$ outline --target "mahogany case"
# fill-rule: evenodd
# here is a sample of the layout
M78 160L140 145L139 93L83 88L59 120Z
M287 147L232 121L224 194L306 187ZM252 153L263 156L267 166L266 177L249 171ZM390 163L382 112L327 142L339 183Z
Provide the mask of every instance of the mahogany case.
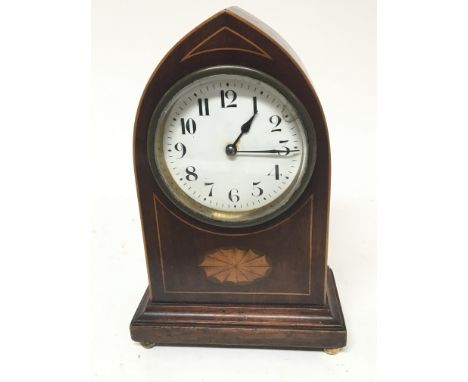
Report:
M241 346L318 349L343 347L346 343L346 329L332 271L327 266L327 251L330 186L330 150L326 121L318 98L303 68L289 46L274 31L236 6L219 12L193 30L175 45L154 71L142 95L136 118L134 134L134 162L149 281L149 285L130 325L132 339L136 341L172 345ZM241 228L223 227L201 222L185 213L166 197L152 175L147 153L148 131L152 114L164 94L181 78L197 70L220 65L233 65L256 69L277 79L292 91L305 107L314 125L317 144L317 157L313 174L303 193L287 211L269 221L255 226ZM259 264L257 274L242 280L221 283L208 275L203 265L213 256L249 256Z

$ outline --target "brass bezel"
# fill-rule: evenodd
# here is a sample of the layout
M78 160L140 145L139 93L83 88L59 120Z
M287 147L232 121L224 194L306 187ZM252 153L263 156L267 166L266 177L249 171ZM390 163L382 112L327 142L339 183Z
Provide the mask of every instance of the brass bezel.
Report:
M257 70L240 66L215 66L196 71L184 77L173 85L162 98L155 109L151 118L148 136L147 152L151 170L156 181L166 196L182 211L192 217L205 223L223 227L245 227L254 226L268 221L278 216L290 207L303 192L311 177L317 156L316 138L313 123L305 108L296 96L283 84L269 75ZM165 161L161 143L163 135L165 121L179 91L198 80L220 74L241 75L264 82L275 89L293 105L303 126L306 144L305 162L288 189L283 192L282 196L267 204L257 209L248 211L222 211L205 206L188 196L177 184L170 173Z

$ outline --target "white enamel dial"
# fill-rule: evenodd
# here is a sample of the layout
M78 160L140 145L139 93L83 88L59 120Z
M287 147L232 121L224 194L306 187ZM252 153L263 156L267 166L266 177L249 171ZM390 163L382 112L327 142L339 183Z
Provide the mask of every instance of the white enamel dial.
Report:
M211 219L230 222L247 221L271 214L287 202L301 183L309 153L307 134L297 111L293 104L275 88L266 82L248 76L236 74L214 74L197 80L179 90L168 103L158 122L158 131L153 141L155 162L170 194L196 215L201 215Z

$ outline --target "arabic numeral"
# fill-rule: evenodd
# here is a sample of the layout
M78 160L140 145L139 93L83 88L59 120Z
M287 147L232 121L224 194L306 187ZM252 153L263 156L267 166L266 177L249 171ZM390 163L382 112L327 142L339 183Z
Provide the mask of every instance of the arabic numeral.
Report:
M183 143L182 143L179 142L174 145L175 150L181 152L181 155L179 159L183 158L187 152L186 147Z
M186 172L187 174L185 178L188 180L186 181L195 181L198 179L198 175L196 174L196 170L194 166L189 166L186 168Z
M238 194L238 190L234 188L229 191L228 197L231 202L235 203L239 202L240 198Z
M234 103L237 98L237 94L235 91L231 90L226 90L228 91L221 90L220 94L221 96L221 107L224 108L229 108L236 107L238 106ZM228 105L226 102L227 100L229 103Z
M273 132L281 132L281 128L276 128L281 124L282 120L281 117L277 115L271 115L269 119L270 123L274 125L274 128L270 131Z
M282 150L286 151L283 153L279 153L279 155L283 155L285 156L289 155L290 151L289 147L285 146L282 146ZM283 145L284 144L290 141L288 140L279 140L279 143Z
M184 135L187 133L192 135L195 134L196 130L196 125L195 121L191 118L187 119L187 121L184 120L184 118L181 118L182 135L183 133Z
M279 179L282 174L280 174L279 169L279 165L276 164L274 168L275 169L270 172L270 174L269 172L267 176L274 176L275 178L275 180L279 180Z
M260 187L257 186L262 182L260 181L257 182L253 182L253 187L252 196L258 197L262 195L263 193L263 189Z
M212 182L205 182L204 185L207 186L211 186L210 189L208 196L208 197L212 197L213 193L213 191L214 183Z
M198 99L199 115L202 116L209 116L209 106L208 99L206 98L202 99Z

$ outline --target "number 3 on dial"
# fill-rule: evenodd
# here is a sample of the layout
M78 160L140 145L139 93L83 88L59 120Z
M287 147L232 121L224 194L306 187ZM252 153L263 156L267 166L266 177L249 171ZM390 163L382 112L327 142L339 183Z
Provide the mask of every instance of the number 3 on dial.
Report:
M288 97L288 90L260 73L252 77L252 71L240 68L230 69L230 73L224 73L222 68L213 68L191 81L185 81L168 98L158 120L154 141L155 165L169 196L195 217L221 222L243 224L273 215L293 201L297 190L304 184L304 176L308 172L311 132L307 134L299 103L292 97Z

